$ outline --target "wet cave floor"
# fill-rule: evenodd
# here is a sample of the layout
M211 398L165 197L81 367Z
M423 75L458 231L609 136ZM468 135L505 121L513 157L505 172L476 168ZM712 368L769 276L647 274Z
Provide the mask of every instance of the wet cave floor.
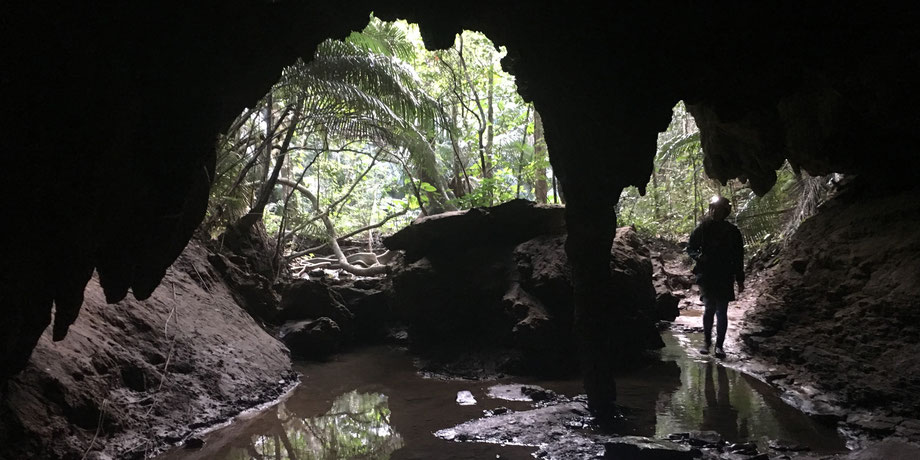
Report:
M474 459L591 458L604 455L603 441L615 435L593 428L583 406L581 382L575 379L558 381L517 378L473 381L425 378L418 372L411 355L401 348L376 346L340 355L325 363L298 363L294 368L303 375L301 385L282 402L262 412L237 418L232 424L203 436L204 445L198 449L180 448L162 455L162 459ZM625 417L615 429L616 434L667 438L669 434L711 430L719 433L726 442L754 442L763 453L770 442L805 449L812 455L845 452L845 441L832 426L823 426L782 401L774 388L720 364L719 360L691 352L702 339L700 333L662 332L666 346L654 365L617 378L619 398ZM521 391L522 386L544 388L550 392Z

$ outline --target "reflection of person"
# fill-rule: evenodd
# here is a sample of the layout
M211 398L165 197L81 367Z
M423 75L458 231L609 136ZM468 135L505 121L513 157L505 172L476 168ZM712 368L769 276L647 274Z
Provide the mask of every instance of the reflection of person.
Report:
M739 441L739 435L737 422L738 416L738 411L732 407L730 400L730 387L727 370L723 366L715 364L711 361L706 363L704 387L704 393L706 401L706 406L703 410L703 419L701 429L719 432L726 440L733 442ZM716 383L713 374L713 367L718 367L718 389L716 392Z
M734 299L734 285L737 281L739 293L744 290L743 251L743 241L740 231L732 224L725 220L731 212L730 202L725 197L714 197L709 206L709 214L691 234L687 248L688 253L697 263L693 270L701 291L701 298L705 306L703 321L705 344L699 351L707 355L712 344L712 336L713 317L718 316L716 348L715 355L721 358L725 356L723 346L728 323L727 317L728 303Z

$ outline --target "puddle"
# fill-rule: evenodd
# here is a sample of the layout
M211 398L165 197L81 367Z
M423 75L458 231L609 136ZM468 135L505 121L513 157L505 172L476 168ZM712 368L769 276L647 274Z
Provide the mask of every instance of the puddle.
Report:
M589 427L580 380L548 381L522 378L477 381L429 379L421 377L404 351L387 347L372 347L336 357L332 362L294 366L303 376L303 383L285 401L264 412L247 417L203 437L205 444L201 449L177 449L160 457L166 459L226 459L261 458L284 459L531 459L538 448L545 458L585 458L603 451L598 442L610 437ZM618 395L626 417L616 434L667 438L668 434L704 430L718 431L727 442L754 442L765 452L770 441L810 447L812 453L845 452L845 444L834 428L821 425L783 402L773 388L719 364L716 359L688 356L684 347L698 344L701 335L665 332L661 361L642 370L618 377Z
M671 363L679 368L679 378L673 391L662 391L657 398L653 436L666 438L668 434L698 430L718 431L727 442L743 442L752 441L765 448L772 439L809 447L814 452L823 453L846 452L845 442L833 427L820 424L783 401L775 389L760 381L719 364L717 358L688 356L680 341L689 340L690 349L695 349L702 344L702 334L662 334L667 347L662 350L662 364ZM620 380L645 379L649 378L640 374Z

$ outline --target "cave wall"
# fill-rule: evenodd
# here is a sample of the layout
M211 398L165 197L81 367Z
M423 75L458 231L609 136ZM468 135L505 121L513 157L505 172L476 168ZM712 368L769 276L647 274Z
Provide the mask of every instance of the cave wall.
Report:
M823 393L830 392L843 404L899 416L917 417L920 411L920 311L917 307L920 270L920 187L903 187L899 190L881 189L869 181L857 180L820 208L818 213L804 222L788 241L775 268L766 273L770 281L755 307L747 315L741 337L748 348L756 355L786 370L790 382L816 381Z
M668 125L672 105L683 98L700 123L708 173L723 180L733 177L749 179L757 192L766 192L783 157L811 172L844 171L880 177L912 177L920 159L915 155L918 57L920 7L781 2L764 5L712 2L615 2L593 7L571 2L463 2L456 5L416 1L342 2L229 0L221 2L172 2L101 5L34 3L7 6L2 27L4 73L0 80L9 115L0 144L5 159L3 209L8 236L2 241L2 313L11 326L1 331L0 380L22 368L55 309L53 338L61 339L78 314L86 284L95 268L108 301L119 301L130 291L140 300L150 295L201 219L214 167L214 137L240 110L259 98L297 56L309 56L317 42L362 28L370 11L385 19L400 17L420 23L428 47L445 48L462 28L478 29L510 50L503 64L518 77L522 94L542 112L553 165L568 200L569 256L574 265L576 303L585 306L578 316L591 319L582 335L597 338L590 325L614 323L618 307L601 285L609 269L607 255L615 225L613 207L623 186L647 184L658 133Z
M219 424L254 406L277 399L297 381L287 348L263 329L243 308L235 303L229 288L208 262L208 252L198 243L192 241L166 273L160 289L144 302L129 298L110 306L97 278L93 276L86 289L83 310L63 342L52 342L52 330L43 332L25 370L8 380L0 398L0 459L105 458L132 459L147 458L198 430Z

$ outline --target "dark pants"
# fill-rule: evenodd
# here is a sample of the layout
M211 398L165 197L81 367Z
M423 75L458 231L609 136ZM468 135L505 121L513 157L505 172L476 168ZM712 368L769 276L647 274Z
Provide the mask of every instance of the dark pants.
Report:
M704 336L707 347L712 344L712 329L714 316L718 316L716 347L722 347L724 342L728 324L727 312L728 308L728 301L704 296L703 300L705 307L703 318Z

